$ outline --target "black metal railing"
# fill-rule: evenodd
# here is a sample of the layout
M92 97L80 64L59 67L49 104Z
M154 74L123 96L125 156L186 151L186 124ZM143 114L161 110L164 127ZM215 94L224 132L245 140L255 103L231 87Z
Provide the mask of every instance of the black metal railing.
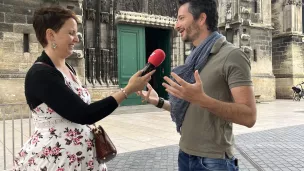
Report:
M0 142L1 146L0 147L0 151L4 157L0 157L0 170L11 169L14 164L15 157L25 142L29 139L33 131L32 126L31 112L28 107L26 103L19 104L0 104Z

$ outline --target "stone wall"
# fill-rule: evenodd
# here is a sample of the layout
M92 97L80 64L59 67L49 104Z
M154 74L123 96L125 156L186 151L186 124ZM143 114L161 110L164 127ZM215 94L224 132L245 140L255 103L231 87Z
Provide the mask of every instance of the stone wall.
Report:
M42 6L48 6L52 3L46 3L46 0L3 0L0 4L0 104L25 103L24 90L24 79L26 73L43 50L41 45L37 41L32 24L33 15L35 10L36 9ZM83 46L81 43L75 47L75 52L68 61L73 65L78 72L79 77L84 81L84 63L82 50ZM64 2L60 2L59 4L72 10L77 14L79 19L82 20L82 14L81 1L77 0L65 0ZM82 27L80 23L79 27L79 31L82 32ZM26 48L28 43L28 49Z
M176 33L172 34L173 36L172 54L171 57L171 67L173 68L179 65L184 64L184 59L187 57L185 53L185 49L187 48L181 38L179 33L178 33L174 31Z
M291 87L304 81L304 68L303 51L304 53L303 44L303 35L280 35L282 36L277 36L273 38L273 62L274 74L276 77L276 81L277 85L276 90L278 98L292 98L292 92Z
M119 89L117 86L110 86L112 87L107 87L91 88L93 87L88 88L88 90L91 96L92 102L100 100L107 97L116 92L120 90Z
M220 32L225 35L228 41L239 47L250 57L251 63L251 71L255 94L260 96L260 101L271 101L275 99L275 79L272 70L272 38L271 15L271 0L252 0L228 1L221 0L223 1L219 1L219 24Z
M260 97L262 101L270 101L276 99L275 88L275 79L273 74L272 61L272 30L264 27L242 27L243 34L242 42L246 40L244 35L250 35L250 42L251 52L249 53L251 60L251 69L252 77L254 85L255 93L257 95L261 95ZM246 34L244 34L244 29L246 30Z
M40 1L34 0L28 0L24 1L16 0L3 0L0 6L0 104L5 103L16 103L25 101L24 94L24 89L23 87L25 74L28 69L37 56L39 55L41 50L35 37L34 31L32 25L32 16L35 9L40 6ZM24 43L29 43L29 51L23 51L26 50L23 46ZM25 42L25 37L28 37L28 42Z
M272 18L274 30L273 33L273 55L272 53L273 61L272 60L273 68L273 72L276 78L276 92L277 98L282 98L286 99L292 98L293 91L291 89L292 86L301 83L304 79L304 60L303 51L302 14L302 1L298 0L290 1L277 0L272 3Z

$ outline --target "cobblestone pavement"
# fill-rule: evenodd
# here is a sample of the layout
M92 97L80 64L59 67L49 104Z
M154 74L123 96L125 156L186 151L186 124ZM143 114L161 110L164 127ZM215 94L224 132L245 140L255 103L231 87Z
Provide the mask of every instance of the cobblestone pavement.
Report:
M234 132L236 136L236 156L239 160L240 171L265 171L269 170L280 171L289 170L304 171L304 130L304 101L299 102L295 102L291 100L277 100L273 102L266 102L257 104L258 117L255 126L249 129L243 126L235 124L233 126ZM109 171L131 170L142 171L177 170L177 162L178 144L180 136L176 131L175 126L170 116L170 113L151 106L147 105L145 106L119 107L114 113L97 123L103 126L118 149L118 156L112 161L108 163ZM27 119L22 120L18 119L13 121L9 120L0 122L0 171L6 168L11 168L13 159L13 155L19 151L22 144L26 142L34 129L33 122Z
M239 160L239 165L240 171L304 171L304 125L297 125L299 126L294 126L257 132L238 135L236 137L236 156ZM110 171L177 171L177 163L178 145L169 146L163 147L124 153L118 155L114 160L109 162L107 165Z
M249 159L257 165L261 170L270 171L304 171L304 125L298 125L285 128L281 128L269 130L253 133L238 135L236 138L237 146L245 155L249 156Z
M119 154L116 158L108 163L107 164L109 171L178 171L177 164L178 158L177 158L179 147L178 149L178 145L169 146L144 150L132 152L123 153ZM236 156L239 160L240 170L243 171L256 171L257 169L248 161L236 150Z

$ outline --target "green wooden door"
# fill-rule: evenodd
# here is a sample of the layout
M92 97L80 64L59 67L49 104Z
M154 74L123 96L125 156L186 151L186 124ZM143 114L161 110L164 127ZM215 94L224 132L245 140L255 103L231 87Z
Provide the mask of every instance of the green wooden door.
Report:
M118 60L118 66L119 86L124 88L127 84L131 76L137 72L138 70L142 69L145 63L145 27L136 26L122 25L118 25L117 30L117 36L118 40L117 44ZM141 104L141 98L134 93L127 98L121 105L137 105Z

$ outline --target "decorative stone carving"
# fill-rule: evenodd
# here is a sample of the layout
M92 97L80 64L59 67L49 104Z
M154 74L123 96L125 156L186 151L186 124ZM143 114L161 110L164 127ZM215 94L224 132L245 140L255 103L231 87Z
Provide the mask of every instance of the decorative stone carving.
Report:
M231 5L233 4L229 3L227 4L226 17L226 22L230 22L232 19L232 12Z
M251 26L252 24L250 19L241 19L241 23L245 26Z
M241 13L245 14L249 14L250 12L248 8L244 7L241 8Z
M101 12L100 16L101 14L101 23L109 23L110 19L109 13L107 12Z
M242 51L243 51L248 54L252 52L252 48L249 46L241 46Z
M141 0L118 0L117 3L117 10L127 11L142 12L143 10L143 1Z
M87 9L87 19L90 20L95 20L95 10L93 9Z
M86 5L86 8L94 8L93 0L87 0L85 1Z
M177 19L165 16L155 15L151 15L143 13L139 13L126 11L120 11L116 14L115 19L117 23L132 23L142 25L151 25L156 26L167 27L171 28L175 26L176 20Z
M178 8L178 1L174 0L148 0L148 13L151 14L159 15L163 16L176 17Z
M246 34L242 34L241 37L242 40L250 40L250 35Z
M302 0L286 0L284 4L285 6L290 5L302 6Z
M251 18L250 16L252 22L257 23L262 22L260 20L261 16L260 13L255 13L251 14Z
M110 9L110 1L105 0L101 0L101 11L106 12L108 12Z
M225 26L225 30L232 28L231 27L230 23L226 23Z

